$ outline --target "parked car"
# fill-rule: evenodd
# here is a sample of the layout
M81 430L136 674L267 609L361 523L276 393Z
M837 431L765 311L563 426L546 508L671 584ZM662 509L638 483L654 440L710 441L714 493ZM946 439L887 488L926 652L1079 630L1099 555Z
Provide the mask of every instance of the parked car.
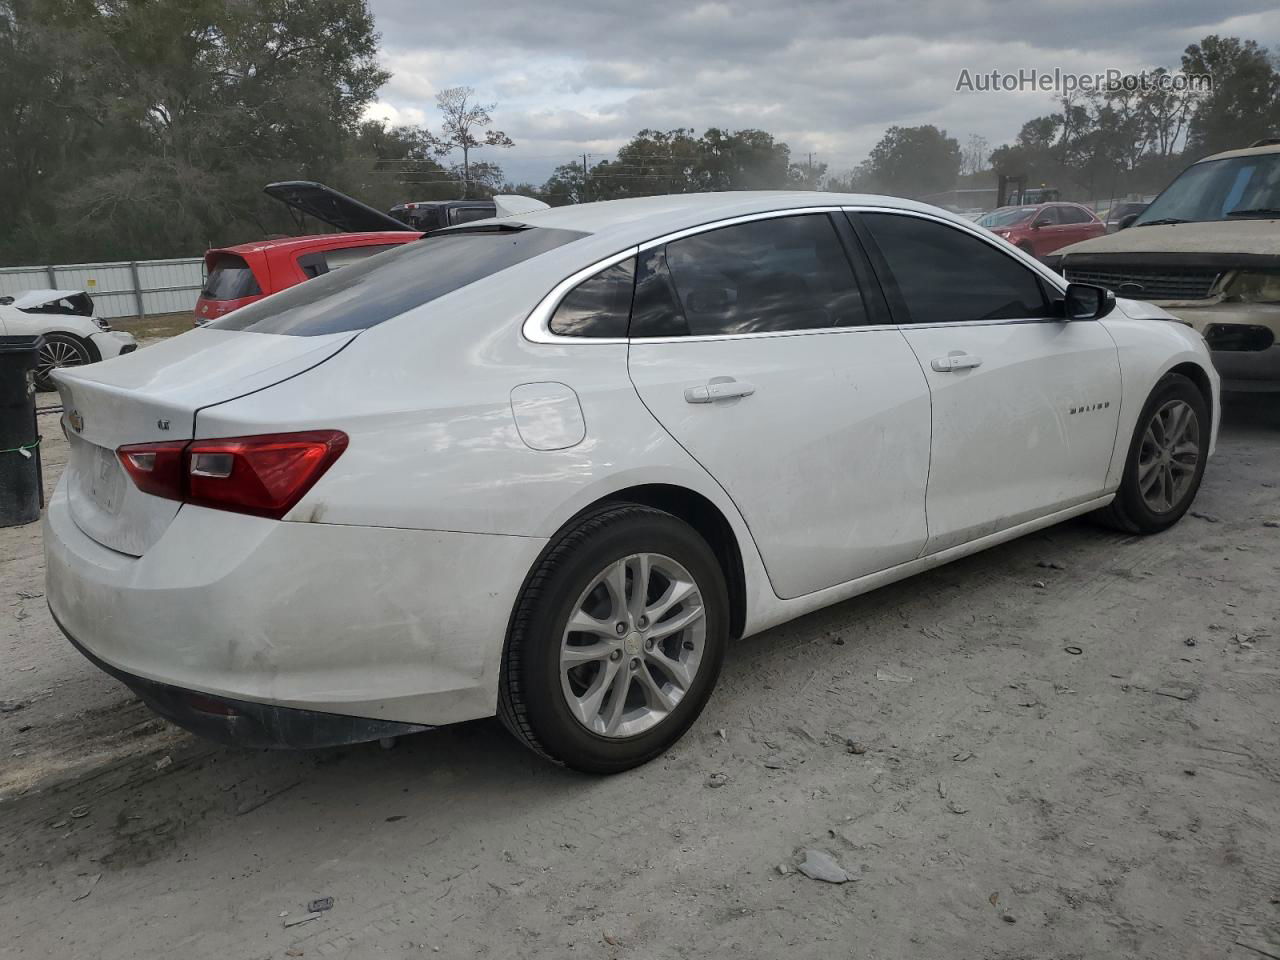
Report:
M288 206L302 225L304 215L338 228L342 233L280 238L211 249L205 253L206 280L195 308L195 326L200 326L276 292L402 244L418 239L422 233L359 201L319 183L308 181L287 181L268 184L263 191Z
M1150 203L1143 201L1122 201L1114 204L1107 210L1104 219L1108 233L1114 233L1131 225Z
M1205 158L1184 170L1136 219L1127 230L1062 249L1057 264L1069 280L1100 284L1126 297L1147 302L1171 312L1203 334L1228 391L1280 391L1280 223L1280 141L1271 141Z
M205 255L206 279L195 309L195 326L200 326L273 293L420 238L424 231L447 225L547 208L543 202L515 195L501 195L486 201L440 201L430 209L442 211L437 218L421 204L401 205L393 209L424 207L420 216L393 217L329 187L313 181L285 181L267 185L263 191L289 206L301 226L304 215L337 228L342 233L280 238L209 250Z
M980 219L978 223L1032 256L1043 257L1067 245L1105 234L1106 226L1089 209L1079 204L1057 202L1000 208Z
M92 363L134 351L137 345L133 336L126 332L112 330L107 319L94 316L94 304L89 294L82 290L35 289L0 299L0 335L18 336L42 335L44 339L39 351L35 382L38 390L53 391L52 371L58 369Z
M46 513L47 602L71 642L166 717L209 737L261 746L316 746L376 738L496 714L520 740L545 757L588 771L618 772L659 755L692 724L711 694L729 641L1076 515L1098 512L1129 533L1157 533L1175 523L1191 505L1216 438L1218 383L1201 337L1159 311L1062 278L972 223L913 201L839 194L766 192L667 196L575 205L449 229L285 291L134 356L59 374L71 457Z
M415 229L424 232L493 217L497 215L493 200L448 200L444 201L420 201L397 204L391 208L389 215Z

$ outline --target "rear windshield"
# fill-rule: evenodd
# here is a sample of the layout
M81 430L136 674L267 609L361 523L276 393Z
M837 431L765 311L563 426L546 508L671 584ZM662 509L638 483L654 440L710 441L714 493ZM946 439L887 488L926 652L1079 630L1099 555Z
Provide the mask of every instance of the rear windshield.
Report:
M293 287L235 311L204 327L286 335L313 336L368 328L550 250L587 235L576 231L540 228L507 229L461 228L426 237Z
M220 300L232 300L261 294L261 290L249 265L240 257L232 255L223 255L218 257L209 273L201 294L205 299Z

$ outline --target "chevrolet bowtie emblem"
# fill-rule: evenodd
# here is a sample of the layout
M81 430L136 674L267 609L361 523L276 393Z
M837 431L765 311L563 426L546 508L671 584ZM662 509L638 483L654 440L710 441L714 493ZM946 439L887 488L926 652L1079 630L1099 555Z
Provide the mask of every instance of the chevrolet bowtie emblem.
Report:
M78 411L74 410L69 412L67 419L71 427L78 433L83 431L84 423L84 418Z

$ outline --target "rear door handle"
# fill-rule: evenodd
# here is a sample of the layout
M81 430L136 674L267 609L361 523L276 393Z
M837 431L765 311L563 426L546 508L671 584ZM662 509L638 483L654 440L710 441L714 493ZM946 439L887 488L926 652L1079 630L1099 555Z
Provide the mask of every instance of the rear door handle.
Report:
M705 384L687 387L684 392L686 402L694 404L700 404L750 396L754 394L756 387L751 384L734 380L730 378L713 378Z
M983 363L982 358L974 355L962 354L955 354L950 356L936 358L931 361L931 368L937 372L954 372L978 367Z

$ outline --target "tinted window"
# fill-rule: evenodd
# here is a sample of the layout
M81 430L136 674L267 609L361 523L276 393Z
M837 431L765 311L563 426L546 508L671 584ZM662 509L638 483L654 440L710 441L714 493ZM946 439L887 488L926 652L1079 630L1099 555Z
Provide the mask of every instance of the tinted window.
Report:
M400 245L397 249L300 284L224 316L208 327L266 333L310 336L368 328L481 279L586 235L576 231L536 228L513 230L488 230L469 228L459 232L445 233Z
M1008 319L1050 316L1050 310L1036 275L1000 250L954 227L915 217L890 214L862 214L862 219L869 229L890 270L908 314L904 322L929 324L992 319Z
M668 243L665 252L671 287L680 315L667 325L667 334L700 336L817 329L865 323L865 310L853 271L830 219L825 213L759 220L706 232Z
M450 224L456 225L493 217L496 215L496 207L468 207L466 208L455 208L450 213Z
M557 335L584 337L626 337L630 318L636 260L631 258L603 270L575 287L561 302L550 320L549 329Z
M1058 208L1060 222L1064 224L1077 224L1090 222L1091 218L1084 210L1075 207L1066 206Z
M231 300L260 294L261 290L250 267L240 256L225 255L217 258L207 277L201 294L204 298L216 300Z
M1042 226L1058 225L1061 221L1058 208L1054 207L1047 207L1038 212L1033 223Z

